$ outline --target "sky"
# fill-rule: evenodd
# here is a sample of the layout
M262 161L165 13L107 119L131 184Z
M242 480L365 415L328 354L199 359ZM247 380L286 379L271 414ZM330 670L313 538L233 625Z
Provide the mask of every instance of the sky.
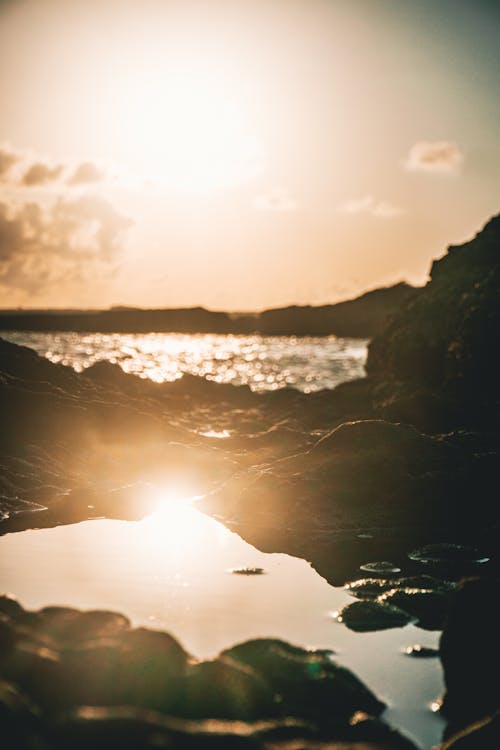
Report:
M403 280L425 284L432 260L444 254L447 246L469 240L500 207L500 2L493 0L141 0L0 0L0 307L204 306L212 309L253 310L290 304L325 304L354 296L366 290Z

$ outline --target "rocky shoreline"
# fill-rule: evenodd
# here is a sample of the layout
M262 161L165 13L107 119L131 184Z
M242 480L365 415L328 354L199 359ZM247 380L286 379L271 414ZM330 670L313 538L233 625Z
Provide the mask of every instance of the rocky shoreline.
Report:
M0 534L100 517L138 519L155 508L151 494L137 492L137 484L183 486L188 495L204 495L201 508L231 526L258 548L303 556L332 584L346 583L361 563L389 559L404 566L403 575L413 575L415 562L407 557L414 547L445 542L476 547L491 560L479 570L465 567L466 574L481 574L479 582L459 589L466 592L482 586L486 597L472 597L458 619L448 607L450 621L467 622L471 605L479 622L493 621L491 591L498 590L498 544L500 524L496 486L499 369L500 216L495 218L469 243L453 248L433 266L429 285L408 300L370 344L366 379L341 385L333 391L306 395L290 389L264 394L187 376L174 383L160 385L124 374L119 367L102 362L79 374L43 359L30 350L0 339L0 408L3 423L0 444ZM272 748L323 747L364 749L412 747L370 718L346 724L339 734L286 726L275 715L266 729L189 726L127 708L75 712L61 730L17 694L17 686L37 702L31 679L22 683L22 669L60 669L63 647L57 638L43 643L44 613L28 613L3 599L2 631L8 651L27 641L12 670L3 673L14 684L1 689L6 721L27 722L44 741L37 745L24 733L15 747L120 747L240 747ZM446 708L452 733L479 721L474 738L451 740L442 748L494 748L490 738L498 735L498 692L476 690L463 693L463 683L482 681L470 658L465 673L457 669L469 636L449 623L442 654L448 690ZM97 652L111 664L128 649L120 641ZM498 644L490 632L480 662L498 660ZM80 620L84 641L89 637L80 615L65 609L67 621ZM203 436L212 430L231 432L225 441ZM135 744L124 745L115 732L134 737ZM378 714L373 706L358 705L351 710ZM296 653L291 661L308 662L311 656ZM213 667L198 667L207 682ZM465 570L460 565L450 579L460 579ZM182 721L207 719L178 713ZM219 719L245 718L224 713ZM303 721L302 713L284 712ZM149 743L152 732L160 744Z

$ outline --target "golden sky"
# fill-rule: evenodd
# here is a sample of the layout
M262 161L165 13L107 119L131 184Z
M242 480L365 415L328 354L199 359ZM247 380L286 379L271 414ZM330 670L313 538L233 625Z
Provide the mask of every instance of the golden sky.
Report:
M447 245L470 238L500 206L500 4L492 0L141 0L0 0L0 306L36 307L133 305L150 306L204 306L220 309L256 309L286 304L331 302L401 279L423 284L432 259L443 254Z

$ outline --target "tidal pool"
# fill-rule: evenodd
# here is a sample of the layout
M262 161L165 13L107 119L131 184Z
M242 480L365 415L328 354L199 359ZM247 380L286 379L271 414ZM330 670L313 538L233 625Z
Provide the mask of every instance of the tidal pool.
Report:
M33 609L48 605L68 605L84 609L103 608L126 613L134 624L170 631L195 657L208 658L235 643L254 637L278 637L304 646L333 648L336 660L352 669L389 707L383 717L403 730L427 750L440 740L442 721L429 707L442 692L441 668L438 659L413 659L403 654L403 649L414 644L436 647L439 634L412 627L372 633L353 633L331 616L351 599L343 589L330 586L306 561L286 555L260 552L218 522L197 511L195 505L175 501L165 503L162 509L138 523L100 519L56 528L9 534L0 539L0 591L13 593L25 607ZM230 569L263 568L262 575L235 575Z

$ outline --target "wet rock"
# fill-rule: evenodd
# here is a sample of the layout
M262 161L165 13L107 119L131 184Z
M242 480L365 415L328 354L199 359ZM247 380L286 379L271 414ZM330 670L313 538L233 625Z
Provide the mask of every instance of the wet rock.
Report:
M123 615L118 613L98 610L84 612L70 608L53 606L44 608L39 613L40 629L56 640L62 645L88 641L98 638L112 637L130 628L130 621Z
M25 612L23 608L19 603L16 598L9 594L0 595L0 612L14 619L21 619Z
M395 606L377 601L364 600L360 600L344 606L337 614L338 621L346 625L348 628L357 632L366 632L406 626L415 619L410 614Z
M347 583L344 588L348 594L360 599L375 599L381 594L394 588L398 585L397 579L369 578L365 578Z
M500 711L492 716L489 716L468 726L439 746L438 750L497 750L500 744Z
M189 657L177 640L167 633L139 628L123 633L119 638L119 645L121 662L120 679L123 688L125 703L165 711L170 709L181 686Z
M421 659L436 658L439 656L439 650L437 649L416 644L408 647L404 650L404 654L413 658Z
M434 591L416 588L397 588L383 594L378 597L377 602L394 606L402 610L416 620L416 624L420 627L431 630L437 630L442 629L445 620L449 605L449 594L438 591Z
M175 704L174 713L187 718L218 718L248 720L271 717L279 713L274 693L263 677L249 666L225 657L213 661L201 662L190 667L183 684L180 696Z
M489 561L489 555L473 547L450 543L441 543L439 544L430 544L412 551L408 555L410 559L424 564L437 565L460 565L483 564Z
M383 722L360 712L352 717L350 724L352 729L348 739L354 743L358 743L366 742L369 749L372 745L379 750L416 750L415 745L398 731L389 726Z
M446 689L442 709L449 722L449 733L454 732L483 717L494 713L500 704L500 645L498 635L497 601L492 592L498 591L498 579L466 579L453 596L446 624L440 642L440 652Z
M453 590L456 586L453 583L429 576L425 575L411 576L385 579L381 578L365 578L347 583L344 587L347 593L357 598L364 599L375 599L380 595L395 589L424 589L428 591L433 591L444 592Z
M321 651L308 651L274 639L256 639L238 645L224 652L222 656L251 667L264 679L274 693L279 696L281 714L313 719L319 723L344 722L355 712L359 710L377 715L383 710L383 705L364 684L348 670L334 663L329 652Z
M472 529L483 524L484 515L471 507L469 499L494 478L493 464L485 469L481 458L469 455L467 451L450 439L427 436L408 426L368 419L343 423L329 432L308 450L235 476L216 492L205 498L203 508L212 513L225 514L237 521L243 533L261 547L270 548L274 539L283 539L281 549L294 532L304 537L316 529L333 529L335 533L355 529L357 534L364 530L429 529L454 525ZM402 570L398 563L367 568L368 573L391 577ZM303 555L314 562L316 555L315 546L309 546Z
M392 588L402 588L423 589L429 591L446 592L450 592L456 589L457 584L454 582L431 576L424 574L409 576L399 579L398 584L399 585Z
M391 574L396 574L401 572L401 568L388 561L378 561L374 562L371 562L360 565L360 569L364 571L376 574L384 575Z
M116 634L113 638L94 639L65 650L62 657L65 685L64 697L68 706L83 705L113 705L128 704L165 711L170 709L179 690L187 662L187 655L178 642L169 634L140 628Z
M16 686L44 710L49 711L57 710L67 702L64 695L65 671L57 652L25 640L17 642L2 662L1 669L2 677Z
M43 750L46 746L41 737L42 723L39 711L15 686L7 682L0 680L0 736L3 750Z
M0 665L5 656L12 648L17 638L13 621L7 615L0 614Z
M125 702L125 687L121 679L122 663L118 640L102 639L87 642L64 651L62 658L63 674L61 682L62 699L66 707L81 705L118 705Z
M53 733L57 750L90 750L156 750L162 748L181 750L260 750L261 746L258 740L252 737L253 728L241 722L208 721L204 722L185 721L143 709L130 707L84 707L77 709L58 722Z

